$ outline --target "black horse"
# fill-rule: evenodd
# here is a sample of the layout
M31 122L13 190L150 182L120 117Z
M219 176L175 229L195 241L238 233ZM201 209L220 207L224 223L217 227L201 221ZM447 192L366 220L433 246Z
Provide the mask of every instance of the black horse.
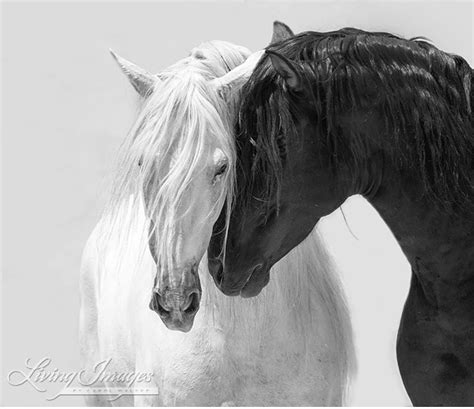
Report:
M241 92L242 97L237 132L238 163L236 200L227 231L225 227L225 213L220 216L209 249L209 266L216 283L228 295L256 296L268 282L270 268L309 234L319 219L333 212L351 195L361 194L373 205L391 229L412 266L412 279L399 330L397 346L398 362L406 389L414 405L474 405L474 189L473 185L474 149L472 110L474 98L472 69L463 58L443 52L422 38L406 40L387 33L372 33L350 28L324 33L310 32L302 33L269 47Z

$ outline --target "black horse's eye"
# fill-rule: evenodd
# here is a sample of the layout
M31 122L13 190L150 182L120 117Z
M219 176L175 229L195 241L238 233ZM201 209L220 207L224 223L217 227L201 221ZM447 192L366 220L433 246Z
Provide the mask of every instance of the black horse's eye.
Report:
M262 227L264 226L271 221L278 215L279 211L279 209L277 205L271 205L271 206L263 208L261 211L258 223L257 221L257 225L258 227Z

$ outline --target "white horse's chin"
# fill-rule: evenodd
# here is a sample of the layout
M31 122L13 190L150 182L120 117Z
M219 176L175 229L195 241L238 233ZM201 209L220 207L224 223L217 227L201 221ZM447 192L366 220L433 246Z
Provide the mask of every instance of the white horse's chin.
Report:
M194 319L192 322L184 324L180 323L168 323L164 322L164 323L169 330L176 331L180 332L187 333L192 330L193 324Z

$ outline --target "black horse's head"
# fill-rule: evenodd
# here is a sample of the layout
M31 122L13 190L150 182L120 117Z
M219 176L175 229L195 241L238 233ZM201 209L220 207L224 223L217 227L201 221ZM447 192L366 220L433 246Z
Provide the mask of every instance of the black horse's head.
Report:
M461 182L468 186L467 178L459 172L457 143L472 151L472 137L469 147L467 134L458 123L469 121L470 113L463 86L463 78L472 76L457 57L445 54L426 42L406 40L384 33L370 33L350 28L329 33L303 33L268 48L243 89L236 134L237 146L237 189L230 219L223 213L216 224L208 251L210 272L219 288L227 295L256 296L268 282L271 267L304 239L312 230L320 218L332 213L352 194L361 194L370 199L389 189L402 190L400 179L405 179L407 186L444 203L452 199L450 187ZM448 117L447 112L458 105L459 119ZM459 95L456 104L449 100L455 87Z
M224 211L215 226L208 252L210 271L217 285L226 295L256 296L269 281L271 267L304 239L311 232L318 220L340 206L347 194L335 178L344 179L342 175L335 175L331 167L329 149L316 150L315 133L318 127L318 116L311 104L313 96L304 73L284 56L268 50L242 92L242 103L236 132L238 157L236 197L227 230Z

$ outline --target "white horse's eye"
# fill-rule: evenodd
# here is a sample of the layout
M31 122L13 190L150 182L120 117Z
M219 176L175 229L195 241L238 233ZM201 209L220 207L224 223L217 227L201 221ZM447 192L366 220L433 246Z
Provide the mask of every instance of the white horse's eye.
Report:
M212 180L212 184L215 184L227 170L228 166L227 162L224 162L218 166L215 172Z
M227 163L222 163L217 169L215 174L214 177L220 176L221 175L225 173L227 169L228 165Z

